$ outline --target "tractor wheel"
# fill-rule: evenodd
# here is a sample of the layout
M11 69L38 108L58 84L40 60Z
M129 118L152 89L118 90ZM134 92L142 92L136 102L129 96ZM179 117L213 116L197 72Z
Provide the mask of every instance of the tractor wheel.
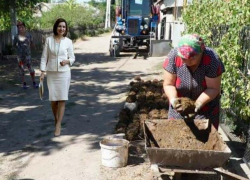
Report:
M110 57L114 57L113 53L113 49L109 49L110 55Z
M113 53L114 57L118 57L120 55L119 46L118 45L114 45Z
M147 45L146 52L147 50L148 56L151 56L150 51L150 45Z
M110 57L114 57L114 53L112 52L114 52L113 47L113 45L111 43L109 49Z

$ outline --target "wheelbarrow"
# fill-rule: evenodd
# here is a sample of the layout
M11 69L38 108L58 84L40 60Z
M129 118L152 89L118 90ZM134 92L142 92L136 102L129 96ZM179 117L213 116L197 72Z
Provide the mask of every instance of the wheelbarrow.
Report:
M181 173L204 174L219 174L221 178L228 176L231 178L243 180L247 178L245 178L227 171L222 168L223 164L228 160L231 154L231 151L224 141L223 141L218 132L211 124L205 129L201 130L191 123L184 120L176 120L159 119L155 120L147 120L144 124L145 146L146 152L149 158L152 170L161 175L168 175L170 179L181 179ZM190 146L193 142L194 146ZM200 120L201 122L207 120ZM191 142L187 141L191 139Z

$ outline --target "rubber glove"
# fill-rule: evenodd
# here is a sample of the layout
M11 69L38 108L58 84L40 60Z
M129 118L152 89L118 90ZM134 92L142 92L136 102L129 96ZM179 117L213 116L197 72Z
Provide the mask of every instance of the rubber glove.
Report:
M190 119L195 118L196 113L195 115L195 113L190 113L192 114L187 114L189 115L183 117L186 119Z
M181 107L181 99L179 98L172 98L171 100L170 98L170 103L174 109L177 109Z
M195 104L195 113L196 113L201 109L202 105L202 103L198 101L196 101Z

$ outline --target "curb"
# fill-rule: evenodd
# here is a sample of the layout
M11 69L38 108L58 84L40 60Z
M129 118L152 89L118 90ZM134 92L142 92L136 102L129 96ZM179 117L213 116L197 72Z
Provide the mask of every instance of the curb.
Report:
M239 158L238 154L235 152L233 147L229 145L228 145L232 152L232 154L230 158L229 159L229 160L237 174L238 175L242 176L246 178L250 179L250 169L246 162L245 163L244 158L241 157ZM225 142L229 142L233 140L225 133L223 129L219 126L218 132L220 133L222 137Z

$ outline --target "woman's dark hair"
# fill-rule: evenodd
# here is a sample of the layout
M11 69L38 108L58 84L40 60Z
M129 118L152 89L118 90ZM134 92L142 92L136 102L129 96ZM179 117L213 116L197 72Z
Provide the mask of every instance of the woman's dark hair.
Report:
M26 27L25 23L22 21L17 21L17 27L23 25L25 27Z
M53 31L54 35L58 35L57 30L58 25L62 22L64 22L66 25L66 30L64 34L63 33L64 38L67 34L68 30L68 26L66 20L62 18L58 18L60 19L57 19L55 23L54 22Z

